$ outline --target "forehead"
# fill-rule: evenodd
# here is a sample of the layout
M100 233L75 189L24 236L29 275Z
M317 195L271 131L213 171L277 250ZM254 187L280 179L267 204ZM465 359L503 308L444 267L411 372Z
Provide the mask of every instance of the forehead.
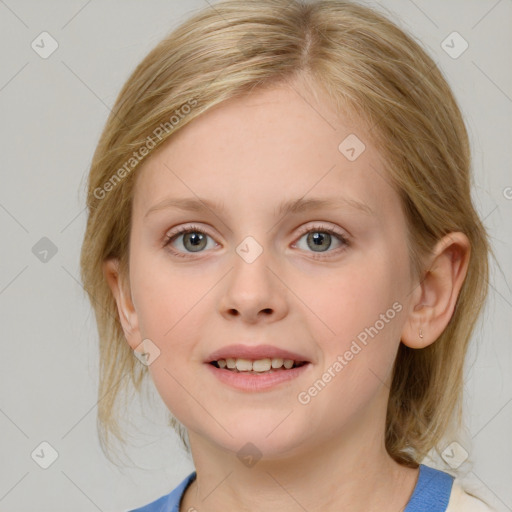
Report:
M316 97L307 90L294 85L282 85L255 92L249 95L230 99L215 106L178 131L152 155L143 164L138 171L133 207L141 214L153 205L169 196L197 196L248 208L254 203L271 206L284 198L295 199L305 195L318 196L331 195L337 191L371 205L374 210L396 201L397 197L384 172L382 156L374 148L365 125L358 118L340 118L321 93Z

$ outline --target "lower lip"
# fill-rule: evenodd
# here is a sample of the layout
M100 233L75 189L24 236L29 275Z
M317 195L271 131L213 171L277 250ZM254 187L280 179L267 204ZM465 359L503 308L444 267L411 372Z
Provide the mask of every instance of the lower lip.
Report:
M211 364L206 363L210 370L220 381L234 388L244 391L259 391L271 389L282 383L296 378L308 370L311 364L307 363L299 367L288 369L275 371L270 373L252 374L241 372L236 372L224 369L217 368Z

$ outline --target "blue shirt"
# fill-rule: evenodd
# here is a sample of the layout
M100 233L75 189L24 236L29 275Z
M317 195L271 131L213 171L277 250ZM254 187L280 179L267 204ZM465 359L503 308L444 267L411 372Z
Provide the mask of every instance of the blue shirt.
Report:
M454 477L448 473L420 464L419 467L419 475L412 495L404 511L405 512L445 512L449 501ZM189 475L171 492L148 504L139 508L127 512L179 512L179 505L182 497L187 487L196 477L195 471Z

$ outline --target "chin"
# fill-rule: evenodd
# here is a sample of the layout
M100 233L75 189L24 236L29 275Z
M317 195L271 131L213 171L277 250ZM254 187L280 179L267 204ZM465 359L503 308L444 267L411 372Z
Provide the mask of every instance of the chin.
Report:
M244 421L238 423L234 421L228 423L232 428L226 427L233 437L223 431L221 438L217 429L216 435L211 433L207 437L220 448L234 452L241 461L248 455L254 459L274 459L285 458L299 451L303 445L306 435L301 436L300 432L290 429L290 425L285 426L286 420L280 425L279 424L283 419L282 415L277 420L273 417L266 421L259 417L257 422L246 417Z

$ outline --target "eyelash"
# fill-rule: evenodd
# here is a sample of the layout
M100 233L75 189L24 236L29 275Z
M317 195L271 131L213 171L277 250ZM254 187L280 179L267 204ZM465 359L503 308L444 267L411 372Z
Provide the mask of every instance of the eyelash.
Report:
M335 251L326 251L329 252L341 252L347 249L351 245L347 237L341 233L331 228L319 225L315 225L302 229L297 240L300 240L304 234L311 232L316 232L327 233L338 238L343 245L344 246ZM194 225L179 228L176 232L166 236L163 248L167 247L173 255L185 258L190 258L190 256L176 250L170 249L170 243L181 235L189 233L196 232L210 236L204 229ZM325 259L329 256L321 256L317 253L313 253L313 259Z

